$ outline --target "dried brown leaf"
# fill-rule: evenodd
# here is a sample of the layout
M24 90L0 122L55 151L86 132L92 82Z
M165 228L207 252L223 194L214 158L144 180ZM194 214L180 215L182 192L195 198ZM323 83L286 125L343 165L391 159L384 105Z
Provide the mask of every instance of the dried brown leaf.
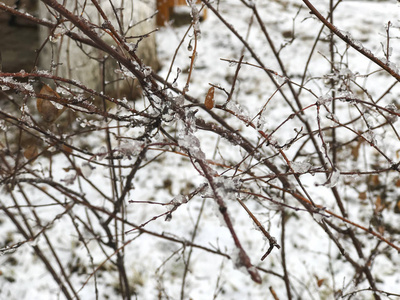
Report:
M61 150L67 155L70 155L73 151L74 150L70 147L64 144L61 146Z
M400 187L400 177L398 180L397 178L395 185L396 187Z
M214 106L214 87L210 87L210 89L209 89L205 99L205 107L209 110L211 110Z
M318 280L317 281L317 286L320 287L322 286L325 280L326 279L320 279Z
M361 200L366 200L367 198L367 193L365 192L360 192L358 198Z
M38 111L43 119L48 123L52 123L65 111L66 107L61 108L63 109L58 109L51 101L47 99L37 98L37 107ZM54 97L61 98L51 87L45 84L40 91L40 94L46 95Z
M31 160L35 160L38 154L38 148L36 144L31 144L27 146L23 154L26 159Z

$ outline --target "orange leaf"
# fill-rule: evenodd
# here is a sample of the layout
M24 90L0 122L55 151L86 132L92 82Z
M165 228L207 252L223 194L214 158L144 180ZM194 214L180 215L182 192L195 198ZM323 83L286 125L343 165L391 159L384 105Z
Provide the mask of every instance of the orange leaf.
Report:
M321 287L325 280L326 279L320 279L318 280L317 281L317 286L320 287Z
M317 286L320 287L321 287L325 280L326 279L321 279L317 277L319 276L314 275L314 276L317 281Z
M209 110L211 110L214 106L214 87L210 87L210 89L209 89L205 99L205 107Z

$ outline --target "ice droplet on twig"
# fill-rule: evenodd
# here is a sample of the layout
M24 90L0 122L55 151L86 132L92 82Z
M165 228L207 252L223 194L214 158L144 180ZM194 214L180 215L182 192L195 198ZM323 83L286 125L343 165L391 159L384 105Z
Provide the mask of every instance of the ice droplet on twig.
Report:
M65 176L63 180L62 178L61 181L65 183L67 185L72 185L74 182L77 176L75 175L77 174L69 174Z
M98 149L95 153L96 156L99 161L103 160L107 155L108 154L107 150L105 146L101 146L100 149Z
M144 146L144 142L138 141L135 141L131 142L124 142L119 145L115 150L116 151L123 155L125 157L129 159L133 156L133 157L138 156L141 151L143 150Z
M233 114L241 120L246 122L250 122L251 118L249 118L248 114L244 111L243 107L241 107L239 103L233 101L229 101L226 105L226 108L231 111L232 111Z
M199 10L196 4L196 1L192 0L187 0L188 5L191 7L191 16L193 20L193 26L196 37L199 40L201 38L200 21L200 15Z
M236 200L237 195L237 191L240 187L241 183L239 179L240 178L234 177L236 178L225 177L227 176L222 176L214 179L215 186L217 187L216 192L217 192L219 196L225 200Z
M395 123L398 119L398 115L400 111L399 110L396 106L396 105L392 103L384 107L388 110L388 115L386 117L391 124Z
M320 222L324 219L327 218L329 218L329 215L324 214L325 208L319 208L321 209L317 209L313 214L313 217L315 221Z
M192 155L195 158L199 160L204 161L205 159L205 155L203 151L201 150L200 143L199 139L192 133L181 133L179 134L178 135L178 142L179 146L187 150L191 156Z
M362 134L362 137L368 142L369 142L371 146L375 146L377 143L377 141L374 133L370 128L369 130Z
M332 97L330 95L326 94L327 95L321 96L317 99L317 104L320 105L324 105L328 104L332 101Z
M312 164L306 161L299 162L293 161L292 163L291 161L291 166L294 172L297 173L305 173L307 172L312 168Z
M334 187L338 184L340 177L340 171L336 168L335 168L330 175L330 176L327 181L327 182L322 185L326 187L328 188L332 188Z
M0 120L0 130L6 130L7 128L6 124L4 120Z
M266 113L264 112L258 117L256 125L258 130L265 131L267 131L268 125L268 118Z
M181 106L182 105L184 104L185 99L183 95L179 95L173 98L174 99L176 104Z
M83 164L82 162L81 169L80 167L82 175L86 178L89 178L95 168L95 167L90 164L91 163L85 162Z

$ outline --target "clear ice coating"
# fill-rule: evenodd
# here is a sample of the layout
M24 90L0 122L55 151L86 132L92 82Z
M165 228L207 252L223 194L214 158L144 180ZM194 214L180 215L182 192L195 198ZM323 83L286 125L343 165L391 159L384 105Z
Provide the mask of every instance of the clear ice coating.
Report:
M306 161L299 162L293 161L292 163L291 161L291 166L294 172L297 173L305 173L307 172L312 168L312 164Z
M324 185L326 187L331 188L335 187L338 183L340 178L340 172L337 168L335 169L334 169L330 175L329 179L328 180Z

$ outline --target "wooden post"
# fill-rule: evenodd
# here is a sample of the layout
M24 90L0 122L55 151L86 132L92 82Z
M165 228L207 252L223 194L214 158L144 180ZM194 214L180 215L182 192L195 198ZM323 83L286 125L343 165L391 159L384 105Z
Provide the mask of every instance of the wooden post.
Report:
M170 5L171 0L157 0L157 8L158 12L157 17L157 25L160 26L164 26L165 22L169 21L170 17L170 9L171 3Z
M158 12L157 17L157 25L160 26L164 26L166 21L167 22L171 20L170 19L172 12L174 6L180 6L187 5L186 0L157 0L157 8ZM203 19L207 18L206 17L206 11L204 8L203 13ZM196 3L201 3L201 1L197 0Z

